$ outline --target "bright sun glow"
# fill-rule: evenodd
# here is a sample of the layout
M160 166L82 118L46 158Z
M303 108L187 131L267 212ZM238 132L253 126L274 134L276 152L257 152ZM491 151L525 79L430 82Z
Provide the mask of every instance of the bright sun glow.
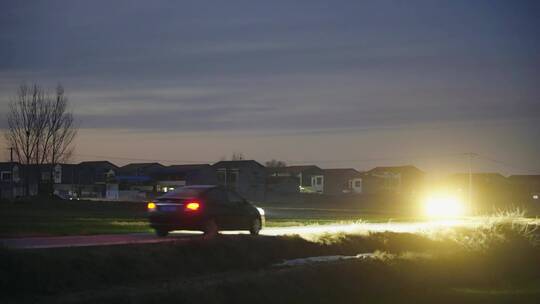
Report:
M457 197L452 195L444 194L440 194L436 195L428 196L425 202L424 209L425 207L425 214L430 217L437 218L448 218L457 217L465 215L465 207L463 201Z

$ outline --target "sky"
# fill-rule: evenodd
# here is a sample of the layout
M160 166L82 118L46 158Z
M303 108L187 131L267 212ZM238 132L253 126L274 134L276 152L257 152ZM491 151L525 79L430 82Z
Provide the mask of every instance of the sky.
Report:
M262 162L272 159L283 160L290 164L315 164L324 168L351 167L364 170L377 166L413 164L426 171L443 173L468 171L466 152L479 153L472 163L474 171L531 174L540 174L540 3L535 1L222 1L13 1L0 1L0 116L0 128L5 128L8 106L19 85L37 83L52 90L59 82L63 85L80 127L73 161L107 159L120 165L140 161L159 161L165 164L180 163L214 162L240 152L247 158Z

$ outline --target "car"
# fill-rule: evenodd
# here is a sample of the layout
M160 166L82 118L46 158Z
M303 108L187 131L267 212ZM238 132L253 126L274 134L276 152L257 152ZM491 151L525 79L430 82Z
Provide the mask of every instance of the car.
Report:
M257 235L265 224L264 210L256 207L242 197L232 189L214 185L192 185L179 188L147 203L148 217L150 225L158 236L163 237L168 235L171 230L196 230L203 231L205 235L214 235L221 230L247 230L253 235Z

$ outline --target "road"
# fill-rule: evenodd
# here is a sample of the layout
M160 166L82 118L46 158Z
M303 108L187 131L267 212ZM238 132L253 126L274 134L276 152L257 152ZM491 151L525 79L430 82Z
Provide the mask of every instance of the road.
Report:
M472 228L490 224L484 219L480 219L468 218L470 219L408 222L368 223L342 224L318 225L266 228L261 231L261 235L271 236L298 235L309 240L313 240L324 234L344 233L363 234L386 231L404 233L427 233L457 227L465 227ZM8 248L23 249L53 248L64 247L99 246L130 244L142 244L172 242L181 242L201 238L201 233L197 232L179 231L171 233L168 237L163 238L157 237L149 233L118 234L108 235L74 236L46 237L15 238L9 239L0 239L0 245ZM526 219L520 221L532 224L539 225L540 220ZM221 232L224 234L242 234L248 232L236 231Z
M131 234L118 234L96 235L72 236L42 237L11 238L7 239L0 239L0 245L8 248L19 249L32 249L49 248L72 247L95 246L124 245L122 244L144 244L176 241L181 240L186 240L196 235L176 235L173 237L163 238L159 238L152 234L148 233L135 233Z

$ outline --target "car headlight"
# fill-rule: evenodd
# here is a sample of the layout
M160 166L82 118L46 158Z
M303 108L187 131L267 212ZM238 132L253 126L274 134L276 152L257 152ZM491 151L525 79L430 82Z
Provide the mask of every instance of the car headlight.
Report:
M264 216L265 214L264 209L260 208L261 207L256 207L256 208L261 216Z

